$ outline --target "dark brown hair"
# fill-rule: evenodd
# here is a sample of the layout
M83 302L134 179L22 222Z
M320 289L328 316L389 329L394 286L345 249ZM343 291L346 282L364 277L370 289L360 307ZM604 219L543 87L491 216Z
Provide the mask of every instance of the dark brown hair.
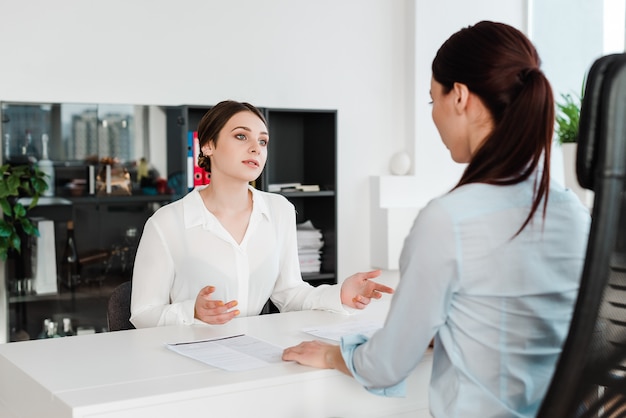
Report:
M267 126L266 120L262 113L254 106L245 102L239 102L230 100L226 100L219 103L206 112L199 123L198 128L198 140L200 150L206 143L213 142L216 146L219 133L232 116L240 112L245 111L251 112L261 119L263 123ZM198 166L209 172L211 171L210 162L210 158L206 156L200 151L198 156Z
M534 172L543 157L543 169L540 179L535 183L534 197L529 215L518 231L522 231L530 221L543 200L543 213L544 219L548 199L550 176L550 156L554 125L554 100L550 84L540 69L540 59L535 48L527 37L517 29L502 23L483 21L465 28L454 34L441 46L432 63L433 78L442 85L446 94L451 90L455 82L465 84L471 92L479 96L493 116L494 129L473 156L455 188L470 183L483 183L499 185L510 185L525 181Z

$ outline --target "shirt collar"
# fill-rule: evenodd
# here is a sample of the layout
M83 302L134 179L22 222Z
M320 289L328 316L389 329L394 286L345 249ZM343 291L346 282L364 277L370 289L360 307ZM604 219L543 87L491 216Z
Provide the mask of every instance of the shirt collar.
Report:
M186 229L198 226L201 226L206 229L211 228L217 220L214 216L210 216L205 207L199 192L199 191L208 186L203 186L195 188L182 199L184 223ZM270 220L270 213L267 204L261 192L249 185L249 190L252 190L253 206L251 218L261 215Z

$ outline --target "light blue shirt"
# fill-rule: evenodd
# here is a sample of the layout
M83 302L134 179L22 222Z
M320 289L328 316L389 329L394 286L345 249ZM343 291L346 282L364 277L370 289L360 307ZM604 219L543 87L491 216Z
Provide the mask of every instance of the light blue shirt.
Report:
M419 214L405 242L400 259L400 282L394 295L385 326L368 341L356 335L342 340L342 353L355 378L370 391L388 396L403 396L404 380L419 362L433 336L435 341L429 399L431 412L434 417L534 417L547 389L569 327L583 266L590 222L589 212L572 192L553 182L550 188L546 218L542 221L542 204L530 223L519 235L515 236L529 212L533 191L533 178L516 185L500 186L481 184L466 185L430 202Z

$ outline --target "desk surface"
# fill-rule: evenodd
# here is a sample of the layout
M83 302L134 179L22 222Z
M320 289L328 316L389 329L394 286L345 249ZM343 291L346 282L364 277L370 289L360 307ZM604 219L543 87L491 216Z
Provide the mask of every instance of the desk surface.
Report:
M429 416L427 396L432 360L428 353L408 380L408 396L404 398L386 398L370 394L351 378L333 370L320 370L286 362L244 372L224 371L175 353L165 347L164 343L204 339L244 333L284 347L314 338L301 330L306 327L385 316L387 306L386 301L376 301L367 310L350 316L321 311L302 311L236 319L223 326L171 326L4 344L0 344L0 417L175 417L200 412L207 415L224 414L233 417L254 416L293 417L372 417Z

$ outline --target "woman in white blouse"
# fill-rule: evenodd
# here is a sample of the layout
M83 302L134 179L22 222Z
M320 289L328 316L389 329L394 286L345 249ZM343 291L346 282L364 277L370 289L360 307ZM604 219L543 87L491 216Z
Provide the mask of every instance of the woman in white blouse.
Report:
M346 313L346 307L362 309L374 298L381 298L381 292L392 293L392 289L370 280L380 275L380 271L353 274L340 285L312 286L302 280L297 252L295 208L284 196L256 190L248 184L258 178L266 162L269 137L266 121L258 109L247 103L224 101L215 106L205 114L198 126L200 153L197 163L212 175L210 185L195 189L179 200L159 209L146 222L138 248L134 265L131 307L131 321L137 328L176 324L189 324L200 321L210 324L224 324L239 315L258 315L269 298L282 311L310 309L324 309Z
M507 25L493 22L479 22L452 35L440 48L432 64L432 118L454 161L468 164L456 187L421 210L404 244L400 260L401 277L384 327L368 339L358 335L345 337L340 346L309 341L285 350L282 358L322 368L335 368L355 377L368 390L382 395L403 396L405 378L415 367L434 337L433 367L429 395L430 412L435 417L534 417L547 389L568 330L579 285L590 224L589 213L572 191L550 180L549 162L554 122L554 101L550 85L539 67L540 61L533 44L519 31Z

